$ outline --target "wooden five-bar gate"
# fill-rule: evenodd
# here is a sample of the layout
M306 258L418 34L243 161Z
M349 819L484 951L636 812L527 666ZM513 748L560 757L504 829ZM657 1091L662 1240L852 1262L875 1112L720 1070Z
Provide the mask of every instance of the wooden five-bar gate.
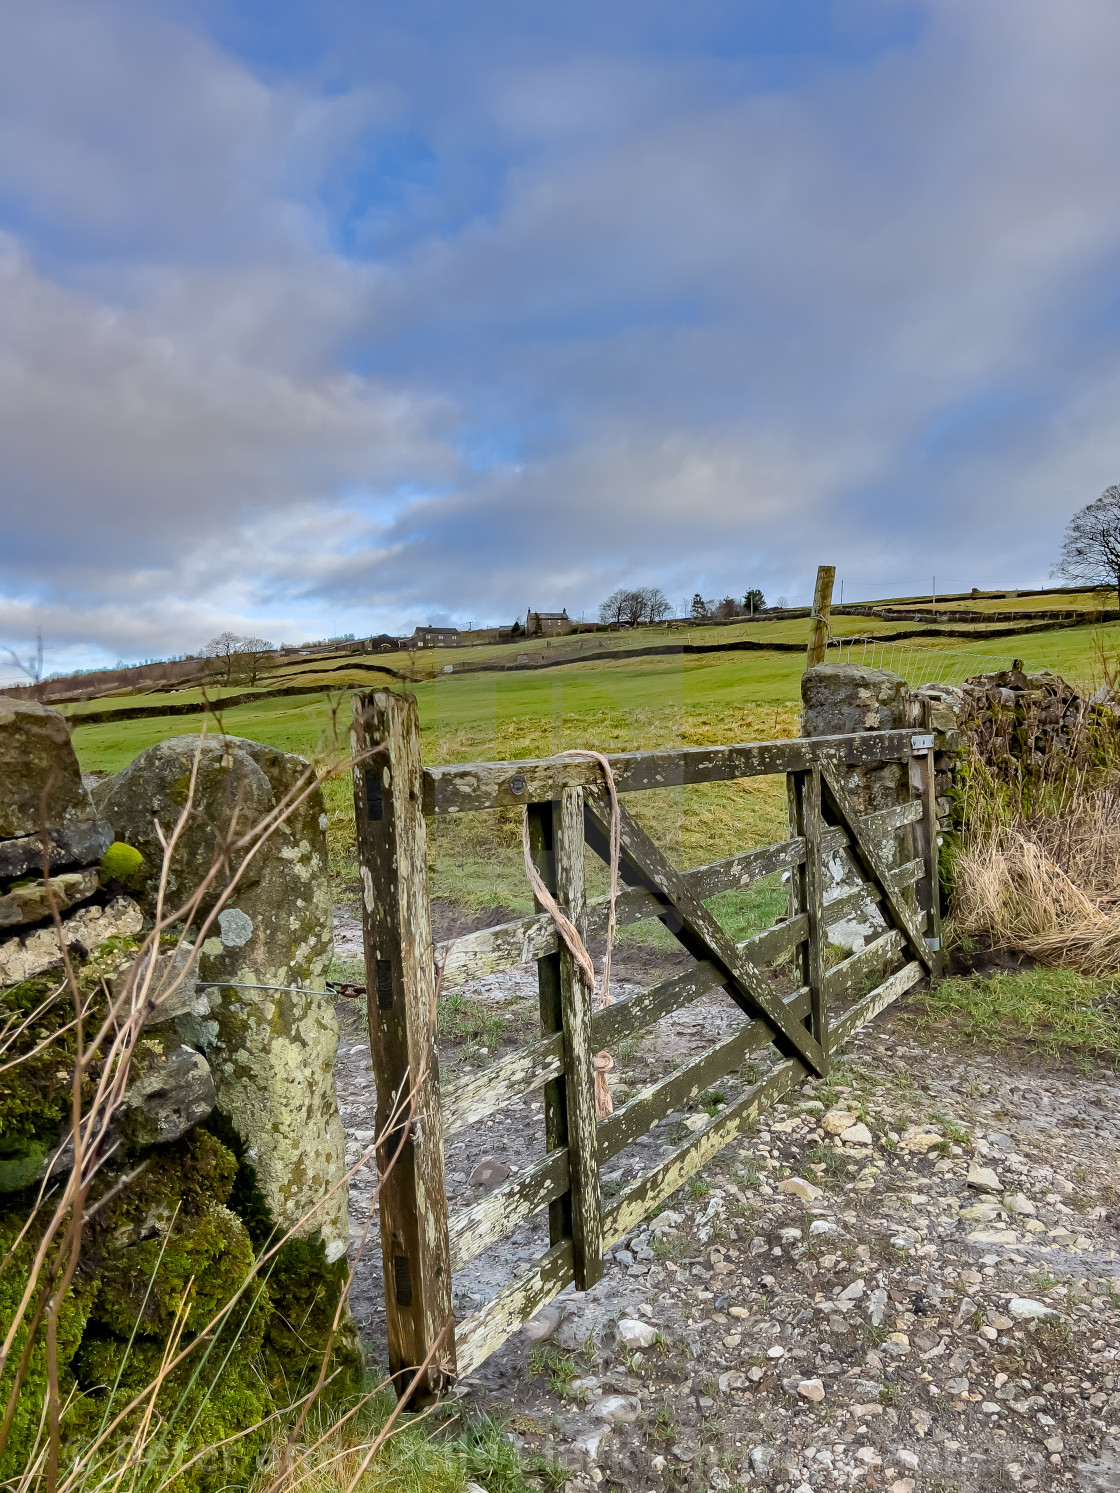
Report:
M471 1371L568 1284L584 1290L602 1277L604 1250L627 1235L760 1113L806 1076L827 1072L830 1054L924 975L941 969L933 735L911 730L618 754L609 757L618 794L776 774L788 777L790 839L681 873L622 805L618 923L657 918L696 960L690 968L599 1010L548 913L534 915L433 947L427 886L426 817L526 806L534 862L557 902L590 941L606 932L607 900L585 900L584 845L608 859L610 811L601 768L591 760L559 759L422 767L415 698L378 690L354 700L355 799L362 884L370 1033L377 1092L381 1228L390 1368L399 1389L421 1402ZM436 999L471 980L532 959L538 964L541 1033L524 1048L441 1088L435 1048ZM593 1056L709 992L723 988L747 1017L740 1027L599 1121L593 1097ZM481 1200L448 1217L444 1178L444 1138L543 1087L546 1153ZM779 1056L768 1072L608 1204L600 1186L599 1166L770 1043ZM454 1322L451 1277L469 1261L547 1207L551 1247L465 1321ZM783 870L791 872L790 916L741 943L733 942L704 904L711 897ZM861 818L845 780L846 768L883 763L909 763L910 800ZM862 949L829 968L826 929L869 904L877 904L886 928ZM859 879L851 890L824 901L825 862L839 853L847 854ZM793 960L793 993L780 994L766 967ZM892 853L900 840L911 845L907 861Z

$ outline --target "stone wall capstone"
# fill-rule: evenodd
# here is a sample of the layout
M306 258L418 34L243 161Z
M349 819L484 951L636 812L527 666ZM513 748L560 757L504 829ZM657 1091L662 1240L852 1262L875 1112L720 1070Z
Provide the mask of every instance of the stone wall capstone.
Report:
M805 671L802 680L802 735L812 737L905 729L921 723L921 712L903 679L888 672L852 665L821 664ZM908 772L905 762L844 766L838 770L861 816L902 803L910 798ZM840 947L857 949L887 926L877 908L870 904L831 927L828 939ZM836 900L862 880L847 852L839 852L827 862L824 895L825 905ZM880 846L890 865L899 865L913 858L913 837L909 826L884 836Z
M112 937L128 937L139 931L142 919L139 907L128 897L102 898L98 864L113 839L110 825L97 814L83 780L64 717L36 702L0 696L0 986L31 978L62 963L62 944L86 953ZM51 914L51 901L62 914L61 942ZM42 878L45 852L50 885Z

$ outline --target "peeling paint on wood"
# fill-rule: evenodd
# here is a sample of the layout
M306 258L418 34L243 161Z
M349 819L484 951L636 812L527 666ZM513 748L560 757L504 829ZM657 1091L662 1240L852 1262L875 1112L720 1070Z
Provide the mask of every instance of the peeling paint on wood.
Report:
M452 1315L451 1285L438 1066L435 1042L435 976L426 865L426 827L420 805L419 725L415 696L376 691L355 697L353 730L358 753L366 757L366 770L354 772L357 839L364 891L363 924L371 1049L377 1092L377 1133L386 1138L378 1151L379 1197L390 1371L401 1393ZM453 1334L449 1334L412 1394L419 1404L441 1393L456 1372ZM394 1112L394 1096L403 1101Z
M442 974L441 989L446 994L471 981L556 952L559 944L551 917L543 913L485 929L436 946ZM704 901L724 891L744 889L767 875L791 869L801 863L805 851L802 839L796 838L682 873L682 879L695 896ZM616 906L619 927L659 916L663 905L647 891L639 889L621 892ZM921 817L921 804L913 802L871 813L861 821L872 835L884 836ZM584 935L590 940L604 935L607 921L607 898L588 903ZM822 835L822 853L832 855L848 845L848 836L838 828L825 828Z
M604 1244L608 1248L634 1229L652 1210L678 1190L688 1178L729 1143L768 1106L774 1103L810 1073L805 1064L796 1059L787 1059L718 1116L707 1129L669 1155L661 1165L632 1184L609 1211L603 1213ZM913 962L889 978L834 1025L834 1043L838 1047L925 974L921 964Z
M851 836L851 850L864 874L880 888L893 920L904 930L914 953L928 968L932 968L932 957L914 910L896 888L891 875L891 868L880 846L864 830L849 793L836 772L826 765L821 768L822 788L830 807L847 827Z
M474 1204L454 1215L449 1221L451 1267L454 1272L460 1270L479 1253L508 1234L522 1222L561 1196L570 1187L568 1152L565 1148L551 1153Z
M574 1279L572 1240L565 1239L553 1246L537 1263L514 1280L492 1300L459 1325L456 1334L458 1362L462 1376L468 1374L502 1345L511 1334L538 1312Z
M913 732L901 730L731 745L612 754L608 757L618 791L622 793L802 770L827 761L848 765L909 759ZM577 760L528 759L523 761L463 764L424 769L424 812L429 815L522 806L526 803L558 801L563 787L597 787L602 773L596 763ZM937 750L950 750L957 742L956 732L937 734Z
M723 988L751 1015L761 1015L773 1025L780 1050L802 1053L812 1068L819 1073L825 1064L824 1054L815 1039L790 1016L749 955L736 946L707 908L689 891L679 874L625 807L620 807L622 855L620 873L628 883L644 885L663 901L662 922L695 958L706 958L722 967L728 977ZM588 790L585 830L589 844L604 858L607 838L602 790Z

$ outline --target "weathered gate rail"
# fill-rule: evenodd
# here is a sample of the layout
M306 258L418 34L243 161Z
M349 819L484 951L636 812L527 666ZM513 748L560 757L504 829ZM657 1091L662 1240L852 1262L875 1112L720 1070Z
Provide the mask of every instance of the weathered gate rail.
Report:
M619 794L778 773L788 776L792 835L786 841L679 874L624 807L618 924L657 917L697 960L691 968L597 1012L547 913L524 918L432 947L427 886L425 817L528 805L533 857L547 886L589 941L606 931L607 902L584 900L584 844L606 860L609 814L599 766L576 758L422 768L414 698L378 691L355 700L354 747L367 757L355 776L372 1049L378 1094L378 1132L391 1127L379 1157L381 1228L391 1371L402 1388L422 1363L421 1394L438 1393L456 1373L466 1375L567 1284L585 1289L602 1276L604 1251L624 1236L775 1100L812 1072L826 1072L830 1053L925 974L941 969L932 734L905 730L740 745L614 754L609 759ZM440 1091L435 1045L436 968L442 993L531 959L538 963L541 1039ZM637 1094L604 1121L594 1117L592 1056L719 987L727 991L748 1016L740 1028ZM442 1139L543 1087L546 1153L502 1186L447 1219ZM666 1116L770 1043L782 1059L694 1135L605 1206L598 1168ZM452 1274L547 1206L551 1248L488 1303L452 1329ZM736 945L703 905L712 897L788 869L792 888L790 917ZM892 762L909 762L911 801L861 817L855 812L843 769ZM886 930L833 968L825 968L826 930L869 902L880 906ZM847 853L863 880L841 896L823 901L824 862ZM792 958L796 989L780 994L766 970ZM909 960L865 995L867 980L906 954ZM900 839L917 852L898 864Z

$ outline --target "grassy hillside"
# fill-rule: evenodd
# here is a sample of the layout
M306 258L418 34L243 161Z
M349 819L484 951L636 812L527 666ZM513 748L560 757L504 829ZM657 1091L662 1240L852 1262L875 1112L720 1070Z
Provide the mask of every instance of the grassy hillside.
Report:
M786 737L796 734L803 655L789 653L721 653L577 663L543 671L439 676L413 685L419 702L425 762L435 763L547 755L573 745L619 750ZM633 806L680 866L696 864L785 837L785 785L779 778L634 795ZM431 831L433 892L471 906L529 907L520 860L518 820L513 813L477 814L433 824ZM352 688L371 688L371 675L357 670L323 677L332 687L320 695L256 700L223 713L222 729L304 755L345 755ZM84 769L116 772L146 745L199 729L202 715L74 726L74 742ZM1002 661L1021 656L1030 668L1049 667L1074 679L1092 679L1098 645L1120 648L1120 626L1103 629L1082 628L1000 640ZM335 870L344 885L354 877L350 784L346 777L326 783ZM992 639L953 641L953 650L982 659L995 654ZM726 911L734 922L742 909Z

